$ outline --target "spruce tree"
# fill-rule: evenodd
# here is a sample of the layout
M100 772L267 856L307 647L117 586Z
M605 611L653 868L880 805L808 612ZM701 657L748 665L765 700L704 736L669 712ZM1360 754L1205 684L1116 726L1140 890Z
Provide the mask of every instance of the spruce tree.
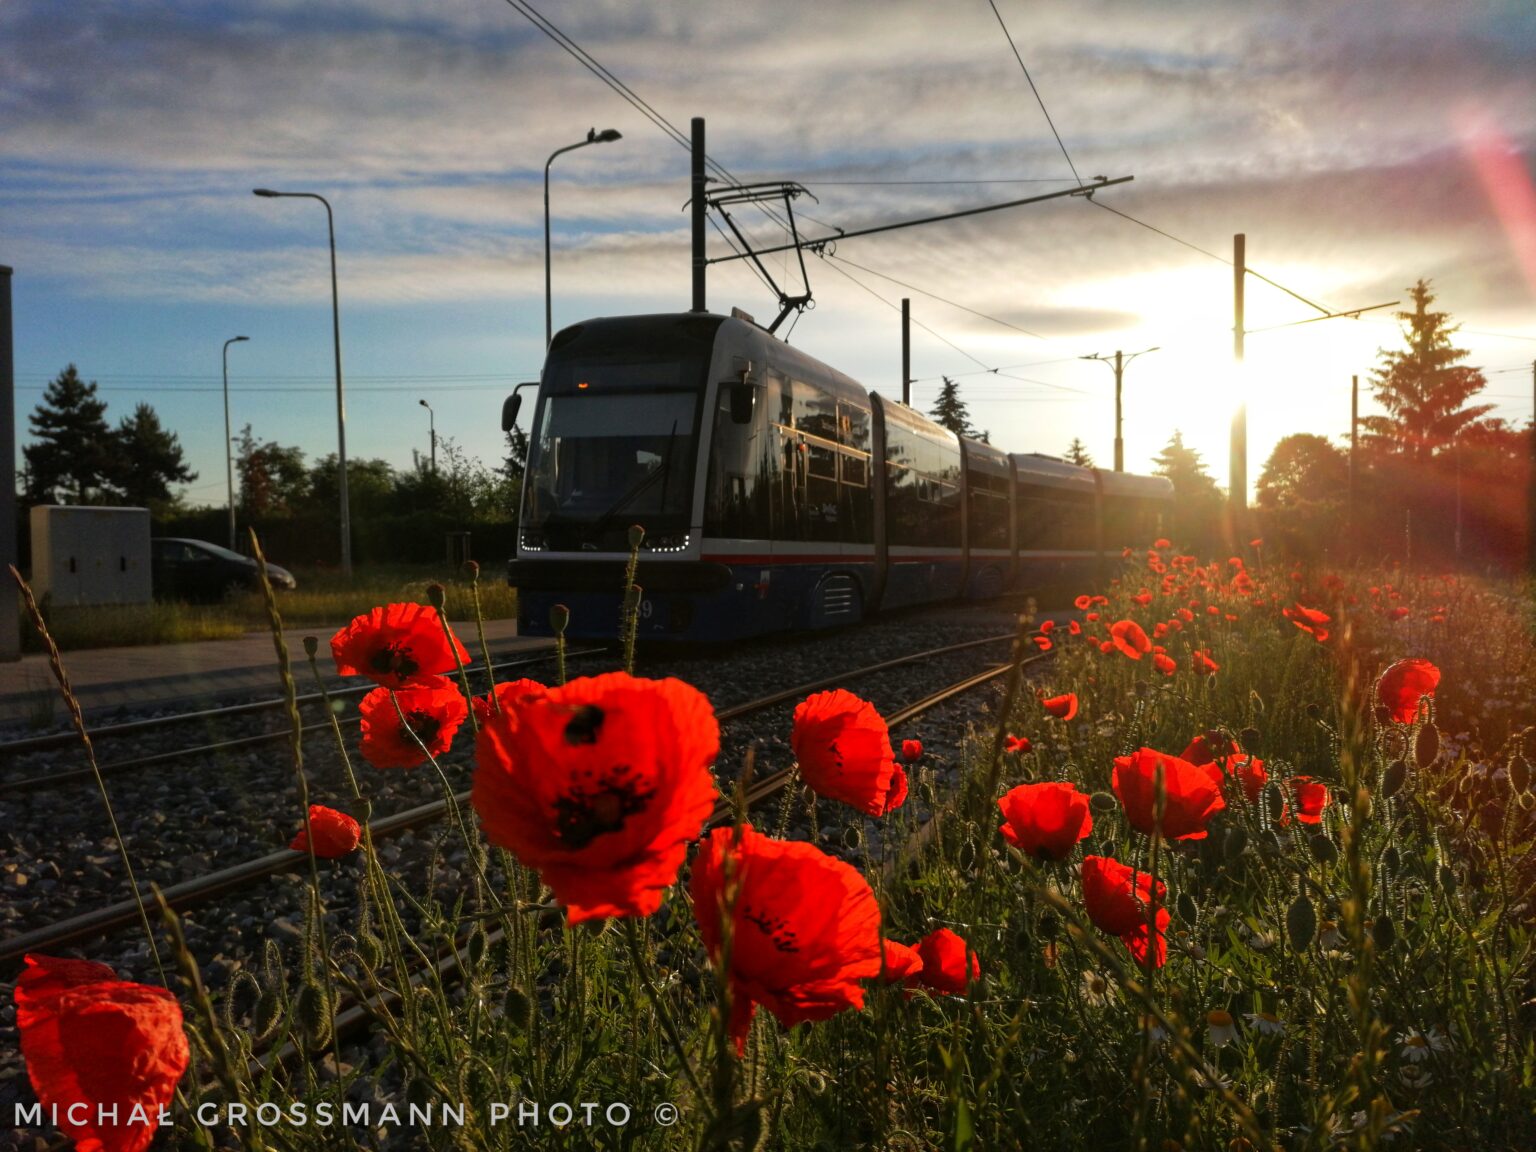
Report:
M1187 447L1183 442L1181 430L1175 430L1168 444L1154 460L1153 474L1166 477L1173 483L1176 497L1182 500L1216 495L1217 490L1216 482L1209 474L1199 452Z
M1075 437L1067 449L1065 459L1070 463L1084 467L1094 467L1094 462L1085 445L1081 442L1080 438Z
M113 435L104 418L107 403L97 398L97 383L82 381L73 363L48 385L43 400L28 418L35 442L22 448L26 464L26 498L33 504L62 502L89 503L111 495L107 488L114 455Z
M1409 289L1415 309L1396 313L1404 325L1403 335L1408 346L1406 351L1379 349L1381 365L1373 371L1372 385L1375 398L1388 413L1360 418L1367 447L1423 462L1449 447L1463 433L1475 427L1494 406L1490 404L1465 406L1468 399L1487 386L1481 370L1461 363L1470 353L1453 345L1451 339L1460 326L1449 323L1449 313L1428 311L1435 298L1427 280L1421 279Z
M122 418L112 440L113 455L108 470L111 482L126 504L146 507L161 506L171 500L170 485L190 482L198 476L187 467L178 436L163 427L153 407L146 403L139 403L131 417Z
M943 384L939 395L929 413L939 424L960 436L979 439L977 431L970 421L967 406L960 397L958 383L947 376L942 378Z

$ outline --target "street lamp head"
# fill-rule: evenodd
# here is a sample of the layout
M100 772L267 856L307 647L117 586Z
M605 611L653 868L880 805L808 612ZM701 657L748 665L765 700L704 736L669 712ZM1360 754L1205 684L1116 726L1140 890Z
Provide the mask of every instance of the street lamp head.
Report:
M427 400L421 398L419 401L420 406L427 408L430 412L431 407Z
M259 197L270 198L277 197L282 194L271 189L261 188L253 189L253 194Z
M622 138L620 132L612 128L606 129L599 133L594 129L589 129L588 138L588 143L603 142L610 142L618 140Z
M232 338L232 342L241 342L248 341L249 337L242 335Z

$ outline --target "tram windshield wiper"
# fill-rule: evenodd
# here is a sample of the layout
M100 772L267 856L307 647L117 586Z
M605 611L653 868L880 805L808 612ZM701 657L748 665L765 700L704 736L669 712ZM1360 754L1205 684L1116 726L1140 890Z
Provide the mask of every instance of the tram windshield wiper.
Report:
M606 527L610 520L648 488L659 478L665 480L669 474L676 436L677 421L674 420L668 437L666 450L659 465L642 476L614 501L597 519L594 524L594 529L600 532L602 528Z

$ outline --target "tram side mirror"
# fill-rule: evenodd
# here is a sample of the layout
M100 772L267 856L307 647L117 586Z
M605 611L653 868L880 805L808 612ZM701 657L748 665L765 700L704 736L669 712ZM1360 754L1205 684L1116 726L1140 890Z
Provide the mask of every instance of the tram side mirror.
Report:
M729 401L731 421L738 425L750 424L753 417L756 392L756 386L746 380L730 383Z
M501 420L501 428L504 433L510 433L516 424L516 420L520 407L521 399L520 395L514 392L505 399L502 407Z

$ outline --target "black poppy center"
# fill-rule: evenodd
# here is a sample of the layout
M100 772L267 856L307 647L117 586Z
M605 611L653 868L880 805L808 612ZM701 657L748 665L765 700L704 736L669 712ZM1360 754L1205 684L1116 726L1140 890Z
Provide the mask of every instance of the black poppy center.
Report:
M406 714L407 725L423 745L430 747L438 735L441 728L441 720L436 715L423 711L411 711Z
M402 683L414 677L419 671L421 665L411 656L411 650L408 646L397 644L388 644L374 653L369 662L373 671L382 675L393 675Z
M800 949L795 931L788 926L788 921L782 917L774 916L766 912L748 907L742 912L742 919L758 928L768 939L775 950L784 953L797 953Z
M556 834L562 843L573 850L583 849L599 836L621 830L628 818L645 810L655 793L641 788L638 782L628 777L630 770L627 766L618 769L602 783L591 787L577 785L554 801Z
M593 704L577 707L564 729L564 740L573 745L596 744L604 718L604 711Z

